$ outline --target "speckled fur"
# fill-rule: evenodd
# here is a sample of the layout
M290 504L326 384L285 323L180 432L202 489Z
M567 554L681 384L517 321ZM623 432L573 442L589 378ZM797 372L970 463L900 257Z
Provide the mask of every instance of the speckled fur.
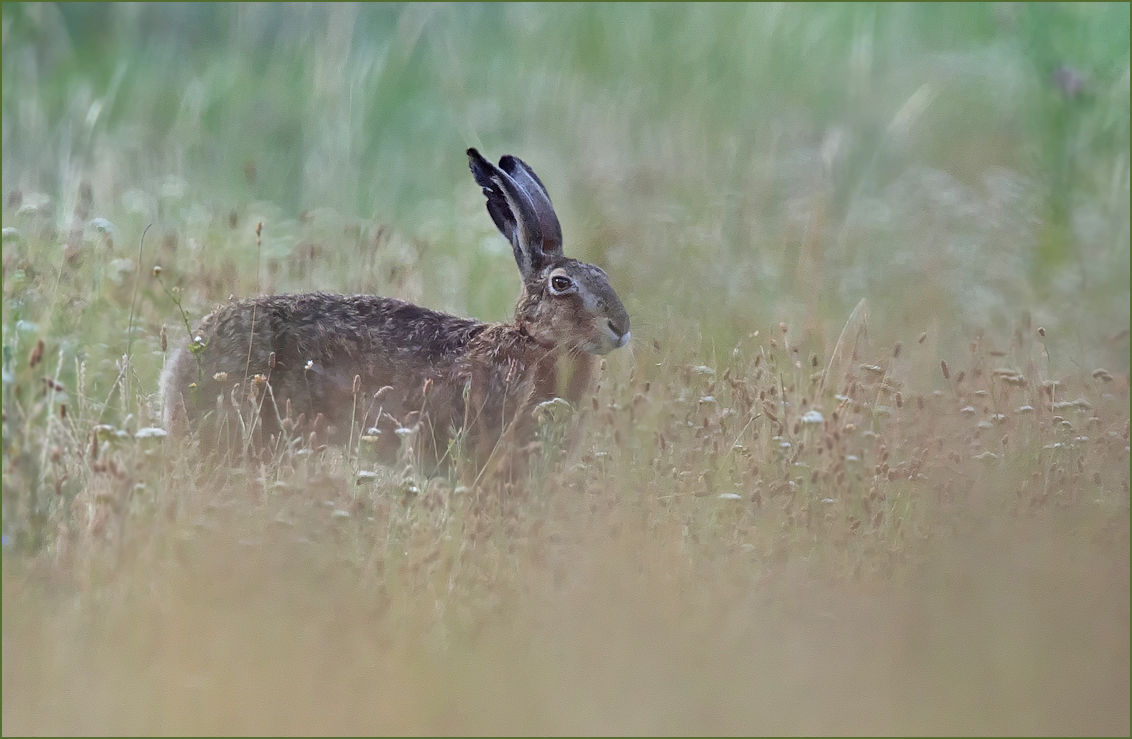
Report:
M379 453L391 462L401 445L397 428L416 428L419 460L431 469L444 464L452 433L467 429L467 452L482 467L499 447L518 448L530 440L532 429L531 409L538 403L563 394L575 406L589 388L595 354L604 353L628 341L629 317L601 269L563 256L561 234L544 187L522 161L506 156L497 168L469 149L473 172L487 195L489 213L513 245L524 284L512 323L488 324L441 313L387 297L310 294L267 296L228 303L203 319L196 333L204 347L195 353L184 346L171 356L161 380L166 427L175 434L196 429L207 446L231 447L245 440L233 398L246 408L250 390L261 408L252 441L261 449L284 430L292 434L321 433L333 441L375 426L379 431ZM550 288L553 276L566 276L575 288L565 295Z

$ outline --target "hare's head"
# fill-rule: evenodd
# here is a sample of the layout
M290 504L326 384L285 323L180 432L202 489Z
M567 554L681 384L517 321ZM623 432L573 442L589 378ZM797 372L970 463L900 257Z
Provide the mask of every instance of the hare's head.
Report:
M487 209L497 227L510 242L523 282L523 291L516 309L516 321L542 342L594 354L604 354L627 344L630 339L630 319L624 307L601 268L563 256L561 228L544 185L527 165L516 157L504 156L497 167L485 159L473 148L468 150L471 171L487 198Z

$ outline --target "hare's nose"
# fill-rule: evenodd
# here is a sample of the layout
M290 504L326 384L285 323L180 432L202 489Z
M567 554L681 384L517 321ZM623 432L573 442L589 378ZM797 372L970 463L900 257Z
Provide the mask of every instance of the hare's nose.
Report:
M617 347L622 347L629 342L631 335L627 325L622 325L610 317L607 321L607 325L612 335L615 339L615 343Z

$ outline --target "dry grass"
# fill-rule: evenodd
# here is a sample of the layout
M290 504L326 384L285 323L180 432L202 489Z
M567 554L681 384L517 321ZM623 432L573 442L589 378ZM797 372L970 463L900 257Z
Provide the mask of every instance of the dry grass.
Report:
M851 9L847 7L470 7L227 9L70 11L4 4L3 733L1127 734L1129 730L1129 493L1127 33L1105 46L1127 11ZM592 403L541 426L544 455L519 490L420 476L412 464L377 468L366 446L292 449L268 462L216 467L187 442L154 436L157 372L186 325L232 294L320 289L386 294L490 321L505 317L516 292L512 263L460 161L464 146L527 158L552 190L572 254L604 266L633 316L633 345L606 358ZM1067 55L1091 49L1088 97L1052 91L1026 43ZM182 45L215 24L237 40L195 43L183 64L136 40L149 35ZM64 32L80 17L103 35ZM569 40L547 51L546 28Z
M727 363L710 369L679 349L644 347L609 364L577 450L552 464L522 498L389 473L356 480L358 460L334 448L254 468L205 468L193 450L137 438L69 445L58 422L59 454L44 469L46 485L77 479L78 494L50 517L48 543L35 559L5 560L5 730L10 732L155 733L903 733L1120 733L1128 716L1128 424L1126 379L1045 381L1039 368L1013 359L1028 355L1032 338L1000 358L984 336L964 363L927 378L915 369L936 363L914 339L879 364L861 362L822 396L817 394L822 372L797 359L786 330L746 341Z

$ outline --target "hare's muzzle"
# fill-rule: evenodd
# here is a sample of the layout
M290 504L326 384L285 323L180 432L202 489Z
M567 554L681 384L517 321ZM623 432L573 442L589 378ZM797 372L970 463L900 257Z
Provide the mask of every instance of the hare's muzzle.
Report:
M612 318L607 318L603 327L603 333L609 345L608 351L623 347L629 343L631 337L627 317L624 322L620 322Z

